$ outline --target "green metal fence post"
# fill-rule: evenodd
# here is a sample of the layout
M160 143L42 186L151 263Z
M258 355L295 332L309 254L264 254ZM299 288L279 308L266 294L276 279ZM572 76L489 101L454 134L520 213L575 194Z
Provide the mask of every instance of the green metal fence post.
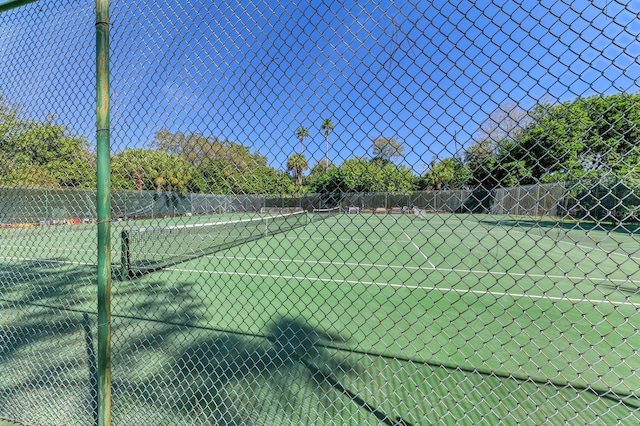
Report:
M98 386L98 426L111 426L111 354L110 350L111 332L111 314L110 310L111 294L110 205L111 201L110 186L110 107L109 52L109 0L96 0L96 110L97 166L98 265Z

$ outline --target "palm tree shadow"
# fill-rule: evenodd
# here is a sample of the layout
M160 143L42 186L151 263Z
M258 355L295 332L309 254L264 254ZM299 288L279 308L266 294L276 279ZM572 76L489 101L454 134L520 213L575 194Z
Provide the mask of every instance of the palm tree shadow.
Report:
M170 364L164 365L161 383L140 382L118 383L143 401L155 401L155 405L168 407L196 418L205 424L228 425L244 425L259 424L266 418L281 418L283 422L290 422L302 408L291 402L300 401L300 392L305 393L310 401L323 411L331 410L341 396L335 393L335 386L325 378L358 372L358 367L344 358L332 353L324 346L330 342L345 341L342 336L325 332L294 319L282 318L267 326L267 334L256 336L219 332L206 339L186 347ZM325 373L318 374L319 369Z
M297 319L283 317L268 326L268 339L271 343L272 356L280 359L285 363L298 364L304 361L312 364L319 368L328 371L347 373L352 372L359 373L357 365L350 363L345 357L341 357L336 354L332 355L326 346L337 343L344 343L348 340L339 334L327 332L311 326Z
M325 391L329 388L334 390L341 394L345 400L354 404L374 416L383 424L391 426L408 426L411 424L400 418L392 419L383 412L370 404L342 383L341 379L349 375L361 375L363 371L359 366L345 357L330 353L327 346L339 343L345 343L347 339L339 335L326 332L310 326L298 320L287 318L282 318L270 327L270 339L273 344L273 350L284 359L302 366L307 370L317 389ZM287 395L288 399L294 395Z
M314 412L335 412L340 405L349 406L356 401L358 410L367 407L339 383L344 378L362 373L361 368L350 358L333 349L329 345L348 341L344 337L312 326L301 320L284 316L274 320L262 335L207 330L197 326L202 303L191 294L189 283L147 282L116 291L118 298L141 301L127 307L126 316L114 316L114 329L119 338L114 348L113 394L120 398L138 400L141 407L157 407L180 418L191 418L202 424L239 425L263 424L267 417L271 423L314 423ZM35 366L12 387L0 387L0 400L17 395L21 389L41 382L46 391L62 396L65 390L55 387L68 380L67 373L80 378L80 392L86 392L86 404L94 404L93 383L89 379L86 354L93 343L84 344L83 334L90 341L90 330L96 328L93 297L96 271L94 267L65 264L62 258L0 265L0 273L11 278L0 282L0 313L6 311L9 315L0 328L0 355L4 363L22 363L16 353L32 347L47 347L51 362ZM46 382L42 378L60 370L59 382ZM69 349L77 359L71 364L63 364ZM92 408L77 407L82 416L90 415ZM80 346L67 348L64 341L72 341Z

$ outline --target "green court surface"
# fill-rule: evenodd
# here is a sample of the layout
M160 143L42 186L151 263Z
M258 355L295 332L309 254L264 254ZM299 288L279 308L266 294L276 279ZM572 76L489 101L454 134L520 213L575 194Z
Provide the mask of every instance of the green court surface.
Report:
M140 419L149 409L175 420L201 410L203 416L216 416L203 406L245 407L245 414L225 413L233 417L268 419L269 424L328 422L338 417L354 419L354 424L377 424L379 420L346 394L347 390L390 419L401 418L411 424L471 422L477 424L515 423L532 419L554 423L605 421L640 422L640 372L638 317L640 306L640 249L638 236L629 230L587 227L577 224L501 216L441 214L422 220L412 215L340 215L203 256L133 279L113 280L113 378L119 405L114 405L116 419ZM79 318L74 312L95 311L95 226L79 226L0 230L4 250L0 256L0 274L13 277L11 288L2 288L0 327L21 323L34 324L39 315ZM67 342L70 349L50 349L54 360L84 359L84 336L78 325L53 346ZM47 348L51 341L36 340L15 350L0 367L0 398L20 385L6 382L3 370L19 365L21 352ZM119 267L120 230L142 223L120 222L113 223L112 258L115 270ZM84 389L85 362L70 363L68 369L78 389ZM164 225L222 219L211 217L166 219ZM25 381L37 374L41 365L22 371ZM157 247L171 253L171 240ZM51 308L64 304L71 314ZM217 389L212 401L205 396L210 389ZM330 378L319 385L318 377Z

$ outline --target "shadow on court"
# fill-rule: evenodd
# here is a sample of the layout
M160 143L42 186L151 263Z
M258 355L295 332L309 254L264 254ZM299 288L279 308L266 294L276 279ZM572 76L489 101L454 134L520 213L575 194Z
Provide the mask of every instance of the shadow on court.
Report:
M0 310L4 312L4 320L0 320L0 342L0 356L5 357L25 346L41 340L73 334L82 329L82 316L66 311L81 310L93 299L89 293L91 285L91 278L95 273L92 268L84 266L62 267L65 259L42 259L42 260L22 262L18 264L8 264L0 262Z
M143 382L118 382L125 393L135 394L140 401L158 406L171 406L183 413L205 424L235 425L262 424L269 418L268 424L314 424L319 413L333 413L335 422L395 425L411 425L400 418L392 419L342 384L341 379L349 376L356 377L363 373L363 369L340 354L325 348L327 344L345 342L344 337L314 328L297 319L283 317L268 326L266 334L257 336L212 331L208 337L190 345L162 370L166 372L162 377L152 377Z
M71 419L92 424L93 386L87 354L87 334L90 308L94 299L95 268L84 265L75 265L61 258L52 258L17 262L0 262L0 417L11 419L25 424L52 422L56 424ZM51 406L58 404L54 412L58 419L51 418Z
M173 424L192 423L230 425L266 423L275 424L314 424L320 412L335 420L368 424L404 424L391 421L341 383L342 378L358 376L363 371L352 361L325 346L332 343L344 343L346 338L311 326L301 320L283 317L266 326L265 333L257 335L199 327L199 320L207 308L188 283L147 280L114 282L112 360L113 418L116 424ZM23 423L95 424L96 390L95 352L97 344L95 266L73 264L61 258L17 262L0 262L0 417Z
M0 418L27 424L77 424L90 425L96 423L96 363L95 354L97 344L96 299L96 267L92 265L79 265L62 258L51 258L16 262L0 262ZM132 300L131 305L121 304L127 315L114 309L112 328L123 337L112 345L115 371L132 347L149 354L176 330L190 326L190 318L197 319L195 298L189 298L186 283L174 283L169 289L163 282L149 282L142 286L122 291ZM174 309L176 304L166 303L170 300L179 300L179 309ZM119 290L114 286L114 299Z
M113 410L114 424L196 424L241 425L264 424L314 424L323 419L327 423L403 425L418 424L437 402L450 401L460 389L460 383L473 383L474 389L485 389L487 396L496 389L509 387L513 410L532 410L560 406L578 395L588 405L622 416L638 408L636 397L568 386L560 387L548 382L535 383L531 378L518 380L513 376L498 377L495 372L464 371L458 366L431 365L366 355L356 355L333 349L333 345L348 346L348 338L311 325L301 318L282 316L265 325L263 333L258 335L201 326L201 318L208 308L189 283L147 280L114 284L114 301L112 354ZM62 258L17 263L0 262L0 417L28 424L95 424L95 383L91 350L95 350L97 327L95 311L95 267L65 263ZM386 374L396 377L398 371L405 375L403 384L382 391ZM404 420L398 417L398 401L388 402L391 397L417 402L403 411ZM482 407L466 396L456 403L469 403L469 414L478 411L477 417L482 419ZM250 318L238 318L237 328L248 328ZM398 389L406 390L406 395L391 395ZM529 400L530 395L538 395L540 400Z
M121 282L114 286L113 332L112 351L113 419L118 424L153 424L161 416L170 424L199 421L203 424L254 424L265 416L274 424L290 422L312 424L319 413L334 413L338 419L346 405L348 412L363 410L336 392L334 384L326 377L353 374L357 367L324 349L321 344L344 341L340 336L329 334L292 319L281 319L268 326L266 334L258 336L213 330L197 326L204 304L192 293L190 284L147 281L143 283ZM72 265L64 259L46 259L15 263L0 263L0 396L0 417L24 423L95 424L95 367L96 325L95 266Z
M636 235L640 234L640 224L636 223L627 223L615 225L610 223L590 221L564 220L561 217L556 220L549 218L544 218L540 219L532 217L522 217L514 218L507 216L501 219L494 219L490 216L486 216L488 217L477 220L482 224L493 227L513 227L523 229L539 229L549 231L553 230L576 231L585 233L593 231L612 232L632 235Z

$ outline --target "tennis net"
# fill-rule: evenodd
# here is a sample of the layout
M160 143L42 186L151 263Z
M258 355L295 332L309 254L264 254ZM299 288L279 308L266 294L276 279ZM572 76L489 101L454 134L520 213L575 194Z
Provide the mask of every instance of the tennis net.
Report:
M306 225L309 219L305 211L287 214L268 216L239 220L235 220L196 224L131 229L122 231L121 236L121 277L134 278L180 263L251 241L291 230Z

